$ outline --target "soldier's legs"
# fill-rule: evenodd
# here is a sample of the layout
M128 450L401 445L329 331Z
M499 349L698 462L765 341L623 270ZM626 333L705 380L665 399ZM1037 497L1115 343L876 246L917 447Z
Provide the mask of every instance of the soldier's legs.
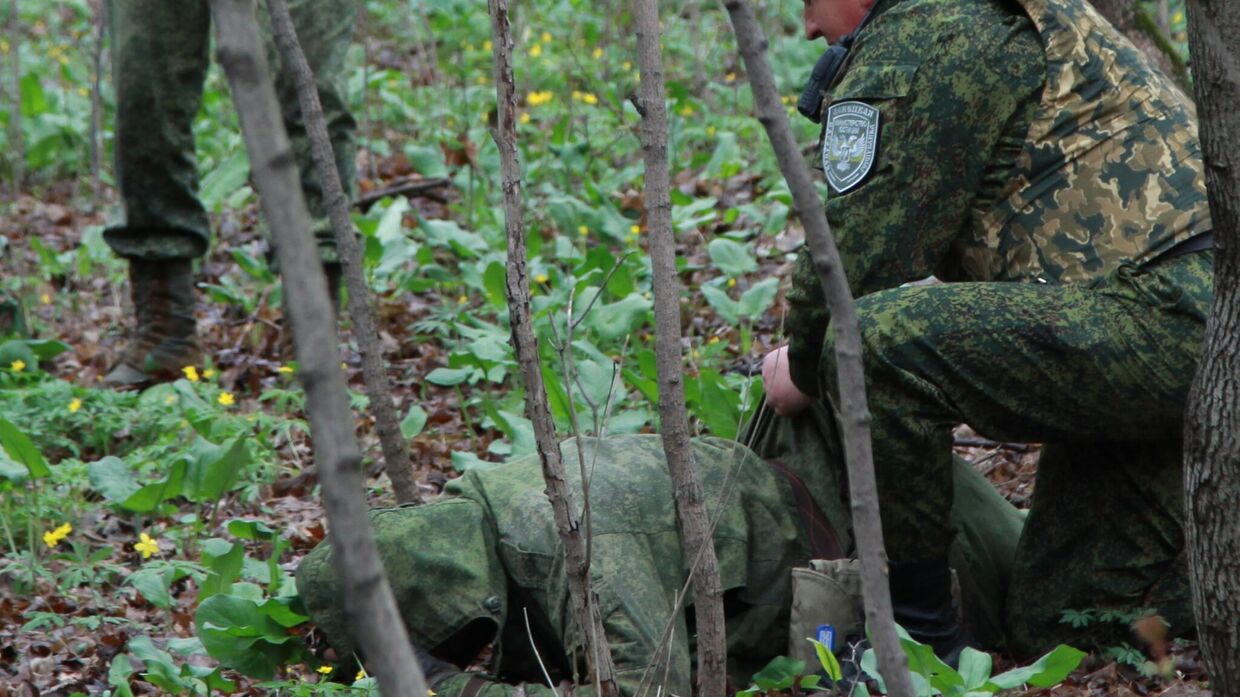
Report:
M947 513L952 501L951 428L965 422L981 433L999 440L1032 442L1163 441L1179 439L1184 403L1195 366L1212 287L1211 254L1199 253L1169 260L1145 269L1126 267L1092 287L1001 283L950 284L893 289L859 299L876 468L889 557L912 565L944 559L953 534ZM835 393L832 342L828 342L822 372L825 394Z
M192 125L201 105L203 82L208 64L209 10L206 0L115 0L112 4L110 25L117 108L115 123L115 166L120 198L119 219L106 230L105 238L118 256L147 260L188 259L205 254L209 239L209 220L197 196L198 181Z
M345 81L346 58L356 20L355 6L351 0L290 0L289 8L301 46L315 78L338 173L347 198L351 200L355 192L356 176L355 160L356 148L354 139L356 123L348 108ZM290 66L285 67L272 37L269 17L264 8L259 14L264 30L268 59L273 68L276 89L283 111L283 117L300 171L303 191L314 223L314 234L324 262L338 262L335 241L328 217L328 203L314 161L299 102L295 77Z
M1007 603L1007 626L1012 651L1029 656L1061 642L1083 647L1112 645L1133 639L1127 623L1137 614L1156 613L1166 620L1169 637L1192 632L1193 619L1183 535L1181 448L1178 440L1158 443L1099 443L1045 446L1041 457L1033 505L1018 550ZM1067 610L1119 610L1123 618L1101 619L1096 612L1087 623L1077 614L1077 625L1063 620Z

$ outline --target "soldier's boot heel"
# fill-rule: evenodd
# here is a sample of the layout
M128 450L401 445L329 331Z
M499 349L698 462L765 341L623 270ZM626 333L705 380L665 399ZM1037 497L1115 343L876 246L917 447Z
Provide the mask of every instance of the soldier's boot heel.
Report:
M135 315L135 325L125 349L102 381L103 386L118 388L137 388L158 382L169 381L180 376L184 367L200 365L202 357L196 334L195 301L192 261L187 259L147 260L131 259L129 273L132 299Z
M895 621L903 627L914 640L930 646L938 657L953 668L958 668L961 653L965 647L973 646L975 642L965 626L961 623L957 607L953 599L951 571L945 559L926 562L890 562L890 587Z

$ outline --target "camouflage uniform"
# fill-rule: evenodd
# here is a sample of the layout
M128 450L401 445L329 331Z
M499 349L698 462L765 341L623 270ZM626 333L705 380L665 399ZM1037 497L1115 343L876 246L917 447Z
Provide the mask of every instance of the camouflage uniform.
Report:
M941 558L951 539L951 427L962 422L997 440L1049 443L1041 460L1037 492L1020 547L1007 614L1015 649L1028 653L1071 634L1060 619L1064 609L1154 607L1181 633L1193 626L1183 572L1179 456L1182 414L1212 294L1212 252L1166 252L1211 229L1194 111L1188 101L1083 0L880 0L823 106L855 102L875 108L882 118L867 179L832 187L825 206L852 290L858 300L883 519L890 558L915 561ZM801 252L794 275L789 319L791 379L806 394L831 396L836 388L830 320L807 252ZM827 167L859 173L842 143L824 142ZM902 286L932 275L950 283L928 286Z
M107 228L104 238L119 256L147 260L188 259L204 255L211 235L207 214L197 197L199 183L192 128L202 103L203 84L209 61L210 10L207 0L117 0L112 4L111 27L117 106L115 138L117 181L121 196L120 220ZM355 179L353 132L356 124L348 112L342 81L346 55L356 19L351 0L290 0L289 7L303 49L315 75L342 182L351 190ZM303 180L303 190L316 223L314 232L324 261L336 261L334 242L327 218L326 203L318 181L302 121L293 76L281 67L263 2L259 15L267 45L267 56Z
M412 641L463 662L492 637L500 637L492 673L480 693L486 697L516 694L514 684L525 680L527 694L549 695L526 633L531 632L541 657L556 680L573 677L571 656L582 657L581 642L569 612L562 551L536 455L485 471L473 470L448 485L445 497L421 506L386 509L371 514L380 552ZM668 693L690 695L692 631L684 611L675 612L675 598L686 583L686 571L661 442L657 436L637 435L584 440L585 460L592 473L592 578L624 695L637 694L643 681ZM730 675L741 682L786 648L790 606L790 570L809 558L812 541L794 503L790 482L740 444L709 438L693 442L708 503L714 504L723 490L731 492L722 507L714 538L725 596ZM994 592L976 595L979 617L998 617L1022 517L963 462L956 470L964 511L960 513L962 574ZM848 547L847 503L819 463L825 455L821 411L759 431L759 446L781 452L787 470L805 475L804 484L838 528L842 543ZM312 618L342 656L352 651L328 549L325 543L308 555L297 569L297 588ZM460 695L471 676L451 669L432 672L430 679L440 697ZM580 491L577 446L570 440L562 445L571 490ZM667 651L656 654L656 647L673 617Z

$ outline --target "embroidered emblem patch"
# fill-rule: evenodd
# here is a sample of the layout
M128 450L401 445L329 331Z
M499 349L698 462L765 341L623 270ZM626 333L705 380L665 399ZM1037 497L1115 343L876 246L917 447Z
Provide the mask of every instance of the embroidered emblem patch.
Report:
M862 183L873 167L876 154L880 120L880 111L871 105L855 101L848 101L829 105L822 145L822 165L831 189L837 193L845 193Z

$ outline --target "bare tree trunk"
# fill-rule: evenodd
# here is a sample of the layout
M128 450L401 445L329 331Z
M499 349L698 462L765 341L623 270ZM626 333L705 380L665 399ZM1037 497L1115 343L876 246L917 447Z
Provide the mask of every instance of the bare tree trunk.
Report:
M766 55L766 41L748 0L725 0L752 88L757 116L767 133L793 197L795 209L805 229L806 240L825 295L835 331L842 428L851 497L851 514L861 561L866 620L890 694L902 697L914 695L907 667L907 660L895 632L872 453L858 320L855 306L823 209L783 109Z
M1188 0L1190 50L1194 60L1195 88L1215 241L1215 293L1211 316L1207 324L1203 353L1189 398L1185 434L1185 525L1198 635L1215 696L1230 697L1240 696L1240 524L1235 516L1240 503L1240 302L1240 110L1240 42L1240 5L1231 0Z
M577 519L547 401L531 318L529 286L525 265L527 256L522 211L521 174L516 145L516 103L512 61L512 42L507 0L489 0L495 80L497 91L497 123L493 135L500 153L507 241L506 287L513 344L524 384L526 414L532 423L548 496L565 552L565 570L572 612L579 629L597 693L606 697L618 696L615 672L599 609L591 587L586 545L581 534L581 521Z
M356 442L336 340L326 282L317 253L307 232L312 225L258 35L254 0L211 0L220 62L228 76L265 216L275 241L275 248L289 301L286 309L292 321L301 382L305 388L316 461L320 464L324 500L349 629L385 695L423 697L427 690L381 565L362 493L361 455Z
M348 308L361 355L363 373L387 469L399 503L421 502L404 437L400 429L384 367L382 351L376 327L376 317L362 267L360 246L354 233L348 201L339 176L318 93L315 78L298 41L286 0L267 0L276 39L285 66L293 72L298 89L298 98L317 171L322 186L348 289Z
M8 20L9 65L12 89L9 120L10 134L9 140L10 156L13 162L13 180L12 193L14 197L20 194L25 181L25 157L24 138L22 128L21 67L20 52L22 41L20 19L20 0L10 0L10 12Z
M704 697L723 697L726 688L726 641L721 582L704 497L690 445L684 391L680 317L680 285L675 266L676 250L672 227L667 138L668 127L657 0L637 0L633 4L641 80L640 85L641 138L644 155L644 190L653 277L656 327L656 356L662 441L675 494L676 506L686 560L691 560L697 633L698 694Z
M106 34L110 8L110 0L97 0L95 6L92 86L91 92L90 148L92 205L97 206L101 191L102 145L101 140L102 120L101 87L103 67L104 38Z

